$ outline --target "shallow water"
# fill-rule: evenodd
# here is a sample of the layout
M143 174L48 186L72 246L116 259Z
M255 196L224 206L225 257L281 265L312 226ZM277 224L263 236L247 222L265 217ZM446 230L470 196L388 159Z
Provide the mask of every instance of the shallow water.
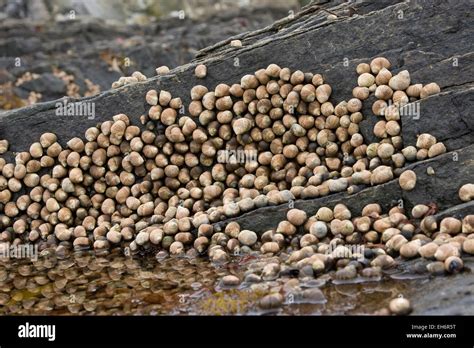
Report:
M50 255L34 261L22 259L0 260L0 314L37 315L181 315L189 314L208 315L272 314L295 315L373 314L387 305L390 299L416 287L416 283L426 281L415 276L412 280L407 274L396 280L392 279L393 275L369 281L359 278L346 284L332 284L327 276L322 276L317 279L299 279L300 291L317 287L321 289L326 300L303 298L297 293L285 296L285 302L281 308L270 310L259 309L258 301L269 292L283 292L284 285L291 278L282 278L255 284L244 283L234 288L221 287L220 278L231 273L241 278L254 259L237 257L225 266L217 267L204 258L169 258L159 261L153 256L127 257L116 253L100 256L90 253L80 253L61 258Z

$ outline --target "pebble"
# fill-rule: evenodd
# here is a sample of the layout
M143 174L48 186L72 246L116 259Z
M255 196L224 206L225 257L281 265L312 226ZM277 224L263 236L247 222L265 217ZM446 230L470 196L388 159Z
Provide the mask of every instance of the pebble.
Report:
M258 283L262 281L261 277L256 274L252 273L250 274L248 274L245 278L245 282L248 283Z
M466 234L469 234L474 233L474 215L468 215L464 217L462 221L462 232Z
M394 314L397 315L407 315L412 312L412 308L410 302L410 301L404 298L396 298L392 300L391 299L389 306L390 311Z
M230 46L235 47L242 47L242 42L239 40L232 40L231 39Z
M345 280L354 279L357 275L357 271L355 267L353 266L347 266L343 268L338 270L335 274L335 278L339 280Z
M200 64L196 66L195 71L195 75L196 77L201 79L206 77L207 73L207 67L205 65L201 64Z
M272 280L277 278L279 274L280 270L280 265L277 263L271 263L266 265L265 265L262 271L262 279L267 280Z
M237 286L240 284L240 280L237 276L231 275L227 275L222 278L222 284L225 286L231 287L233 286Z
M301 268L300 269L299 277L302 278L309 277L313 277L314 274L313 269L311 265L306 265Z
M322 291L318 288L308 288L310 289L305 289L301 291L302 292L296 294L295 298L298 302L316 304L321 304L327 302L327 300Z
M161 229L153 229L150 233L149 238L151 243L158 245L162 241L164 233Z
M122 236L119 231L114 230L110 230L107 234L106 237L108 241L115 244L120 243Z
M168 256L168 252L165 250L161 250L158 252L157 253L155 257L158 261L166 259Z
M170 72L170 71L169 67L165 66L161 66L155 69L157 75L164 75Z
M428 259L433 259L438 248L438 244L433 242L430 242L422 246L418 249L418 251L421 257Z
M149 240L149 234L146 232L142 231L138 233L135 239L135 241L138 245L142 245L146 244Z
M376 267L380 267L383 269L387 269L392 267L395 265L395 261L394 260L391 256L387 255L380 255L375 258L375 259L371 261L371 266Z
M440 233L447 233L453 235L455 235L461 232L462 225L461 221L455 218L451 217L446 217L441 221L440 226Z
M285 295L286 301L286 303L292 305L290 304L301 302L298 298L298 296L300 296L302 290L299 283L298 279L291 279L285 283L282 287L282 289Z
M76 246L81 247L90 245L89 244L89 239L86 237L79 237L75 239L73 245Z
M248 230L243 230L238 234L238 238L239 242L245 245L250 246L254 245L257 241L258 238L256 233L252 231Z
M263 297L259 302L259 306L263 309L273 309L281 307L283 303L284 299L283 295L279 293L273 293Z
M315 274L319 274L324 272L325 268L325 265L323 261L318 259L319 260L314 261L312 265L312 269Z
M200 253L204 252L209 244L209 241L207 237L203 236L196 238L193 245L194 245L194 248L198 251L196 252Z
M401 188L405 191L410 191L414 189L416 185L417 177L415 172L411 170L406 170L400 175L399 180L399 184Z
M452 273L456 273L460 272L463 268L464 267L463 262L458 256L450 256L444 261L444 265L447 272Z
M445 267L443 262L439 261L434 261L436 262L432 262L427 265L426 268L430 273L436 276L437 275L443 275L445 272Z
M379 267L366 267L368 268L364 268L361 272L361 274L363 277L372 278L381 277L382 275L382 269Z
M287 216L288 221L292 224L296 226L300 226L304 224L307 218L307 213L302 210L296 209L292 209L288 211Z
M474 255L474 239L472 238L470 239L466 239L463 243L463 251L469 254Z
M328 230L326 223L325 223L322 221L317 221L311 225L310 229L310 233L317 237L317 238L321 239L325 237L326 237Z
M400 249L400 255L404 257L405 258L413 258L418 255L419 249L421 246L421 240L417 239L418 240L413 240L407 243L402 245Z
M228 261L229 257L227 253L225 251L221 250L216 250L212 255L211 260L212 262L217 263L224 263Z
M455 246L453 244L447 243L449 244L444 244L440 246L439 246L434 255L435 259L439 261L445 261L448 257L453 256L459 256L459 249Z
M179 242L180 241L176 241L171 244L169 249L171 254L174 255L179 255L184 253L184 247L183 243Z
M280 248L277 242L267 242L262 245L261 249L260 249L262 253L277 253L280 249Z

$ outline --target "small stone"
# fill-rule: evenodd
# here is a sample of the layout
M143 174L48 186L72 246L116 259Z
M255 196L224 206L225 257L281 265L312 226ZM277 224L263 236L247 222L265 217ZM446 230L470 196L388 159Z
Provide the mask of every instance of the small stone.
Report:
M258 283L262 281L261 277L256 274L252 273L250 274L248 274L245 278L245 282L248 283Z
M122 236L117 230L112 230L112 229L107 233L106 237L109 242L116 244L120 243Z
M411 170L406 170L400 175L399 180L399 184L401 188L405 191L410 191L414 189L416 185L416 183L417 177L415 172Z
M459 190L459 198L464 202L468 202L474 199L474 184L470 183L463 185Z
M169 249L171 254L174 255L179 255L184 253L185 252L183 243L182 243L178 241L174 241L170 246Z
M163 230L156 228L151 231L149 237L151 243L156 245L160 244L163 238L164 234Z
M435 242L430 242L422 246L418 249L418 254L419 252L420 256L426 259L430 259L434 258L434 256L438 248L438 244L434 243Z
M312 265L312 269L315 274L319 274L324 272L325 268L325 265L323 261L318 259L319 260L314 261Z
M280 250L279 246L277 242L267 242L262 245L261 249L260 249L262 253L271 253L275 254Z
M287 218L289 222L296 226L300 226L304 224L307 218L306 212L302 211L304 210L294 209L290 209L287 214Z
M409 300L408 300L404 298L396 298L390 301L389 308L392 313L396 315L408 315L412 310L411 304L410 304Z
M460 272L463 268L463 261L457 256L449 256L444 262L445 268L447 272L452 273L456 273Z
M9 142L6 140L0 140L0 154L4 154L7 150L8 151L9 146Z
M158 101L158 95L156 90L149 90L147 93L145 98L147 103L150 105L157 105Z
M444 261L448 258L452 256L456 256L456 257L460 256L459 251L459 249L454 245L450 243L446 244L444 244L440 246L439 246L434 255L435 259L439 261Z
M379 267L367 267L362 270L361 273L362 276L368 278L374 278L381 277L382 275L382 269Z
M206 77L207 75L207 68L204 64L200 64L196 66L195 71L195 75L196 77L201 79Z
M242 42L239 40L233 40L230 42L230 46L235 47L242 47Z
M377 256L374 260L371 261L371 266L376 267L380 267L383 269L388 269L394 266L395 264L395 262L391 256L382 254L382 255Z
M250 246L254 245L257 241L258 238L256 233L252 231L248 230L244 230L240 232L238 236L238 239L240 243L245 245Z
M408 71L407 70L403 70L396 75L391 78L389 82L389 87L393 89L394 90L403 90L407 89L410 84L410 75Z
M345 280L354 279L357 275L357 271L355 267L353 266L348 266L338 270L335 274L335 278L339 280Z
M301 278L312 277L314 274L313 270L312 265L304 265L300 270L299 277Z
M326 223L322 221L317 221L311 225L310 229L310 233L317 237L317 238L321 239L325 237L326 237L328 230Z
M280 265L276 263L272 263L265 265L265 266L262 271L262 275L261 275L263 280L273 280L277 278L279 274L280 270Z
M405 258L412 258L418 255L420 247L421 247L421 240L417 239L404 244L400 247L400 255Z
M430 147L428 151L428 157L431 158L435 157L442 154L446 153L447 150L445 146L442 142L438 142Z
M165 66L161 66L155 69L157 75L164 75L170 72L170 71L169 67Z
M234 129L235 134L240 135L245 133L250 130L252 126L252 122L247 118L242 118L235 120L232 125L233 131Z
M224 263L228 261L229 260L229 256L225 251L221 250L216 250L213 254L211 258L211 261L215 263Z
M443 262L439 261L435 261L428 264L426 267L428 271L429 272L435 276L442 275L445 273L445 267Z
M75 239L73 243L74 246L80 246L78 247L88 246L89 244L89 239L86 237L79 237Z
M237 277L233 275L227 275L222 278L222 284L229 287L238 286L240 283L240 279Z
M474 255L474 238L470 238L472 239L466 239L463 243L463 251L469 254Z
M259 306L263 309L273 309L281 307L283 303L284 299L282 294L278 293L273 293L263 297L259 302Z
M146 232L142 231L138 233L135 239L135 241L138 245L142 245L146 244L149 240L149 234Z
M327 302L327 300L324 295L322 291L318 288L309 288L309 289L302 290L300 294L298 294L297 299L303 303L320 304Z

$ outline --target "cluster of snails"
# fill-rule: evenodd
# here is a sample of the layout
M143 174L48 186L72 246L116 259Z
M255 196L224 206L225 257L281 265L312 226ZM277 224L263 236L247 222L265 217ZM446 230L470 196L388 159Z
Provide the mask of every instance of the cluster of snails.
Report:
M147 80L147 76L143 74L143 73L139 71L134 71L131 76L124 76L120 77L117 81L114 81L111 86L112 89L116 89L123 86L128 85L142 81L146 81ZM165 75L169 73L170 69L166 66L161 66L155 69L157 75Z
M452 217L439 218L433 214L429 205L420 204L413 207L409 214L398 206L392 207L388 212L384 212L379 204L373 203L365 206L358 216L354 216L348 207L343 204L336 204L333 208L321 207L314 216L308 216L305 211L293 208L288 210L286 220L275 223L275 228L266 231L259 237L253 231L241 230L238 222L232 222L227 225L224 231L215 233L210 239L204 235L196 239L195 246L209 245L209 257L219 263L224 247L235 253L249 253L253 248L268 256L279 255L278 261L273 258L270 263L277 263L272 269L276 273L275 277L290 273L306 276L316 276L330 271L334 280L348 280L360 276L366 278L380 277L383 270L395 267L399 256L403 259L423 258L430 262L425 263L426 270L433 274L456 273L463 269L462 255L474 255L474 215L467 215L460 219ZM253 268L246 273L244 281L249 282L257 281L256 275L265 278L267 265L262 265L261 269ZM354 247L364 245L364 249Z
M410 173L400 175L406 162L434 156L446 151L444 145L428 134L419 135L416 146L403 147L400 132L393 132L394 123L399 122L393 109L409 101L435 93L434 83L424 86L410 85L408 73L402 72L388 79L390 63L384 58L376 58L370 63L356 67L361 74L352 99L334 105L330 100L332 90L320 74L305 73L271 64L266 68L242 77L241 82L231 85L219 84L212 91L200 84L191 89L191 101L186 110L181 99L164 90L149 90L145 98L150 110L140 118L145 127L134 126L126 115L118 114L111 119L87 130L84 138L73 138L63 147L53 133L46 133L26 151L16 154L15 164L0 160L0 241L12 243L37 242L44 246L60 244L64 247L106 249L119 246L133 250L156 248L178 254L188 251L202 253L217 238L211 224L266 205L277 205L293 199L318 197L341 191L354 193L367 186L381 184L399 176L401 188L412 189L417 181ZM362 102L371 91L378 97L377 115L383 110L386 133L380 133L380 143L366 144L359 130ZM207 68L198 64L194 73L201 79L206 78ZM246 238L235 238L239 245L246 245L256 237L249 232ZM224 259L227 250L215 249L211 258ZM159 67L157 74L167 73L167 67ZM6 151L7 144L1 142L0 149ZM242 161L237 158L240 153L244 154ZM137 72L135 79L144 79ZM211 238L209 243L200 237ZM275 244L265 247L274 250Z
M339 203L332 207L320 207L312 217L303 210L292 208L287 211L286 219L275 223L275 227L258 236L255 232L248 230L241 230L239 224L234 221L227 224L224 230L214 233L210 238L203 234L195 241L194 247L201 251L207 249L210 259L214 262L226 262L226 249L235 254L246 254L259 250L261 257L250 265L242 276L226 275L221 280L221 284L227 287L256 286L260 283L277 280L284 282L283 290L286 295L301 291L299 284L311 282L313 278L323 281L329 281L336 284L380 280L386 274L392 272L402 260L418 259L416 263L412 263L414 272L435 275L454 274L463 271L464 265L463 258L474 254L474 215L466 215L462 218L435 216L431 205L420 204L415 206L409 211L399 206L395 206L384 212L380 204L372 203L365 206L356 217L346 205ZM404 298L396 298L391 301L388 309L380 310L379 314L407 315L412 309L409 301ZM284 298L278 288L259 301L259 306L264 309L274 309L283 305ZM322 301L325 297L317 288L311 300ZM467 184L462 187L460 194L472 189Z

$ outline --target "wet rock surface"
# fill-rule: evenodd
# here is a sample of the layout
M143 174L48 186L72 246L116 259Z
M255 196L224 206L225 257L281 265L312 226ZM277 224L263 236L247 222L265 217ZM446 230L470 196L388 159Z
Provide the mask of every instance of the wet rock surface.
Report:
M405 262L396 270L387 271L379 278L360 278L341 282L327 281L324 276L314 280L297 279L290 277L281 277L276 280L245 281L237 286L237 281L246 271L249 263L244 258L236 257L224 267L216 268L203 259L171 258L158 262L150 257L132 258L116 253L101 255L82 253L62 256L52 253L33 262L22 260L0 260L0 313L20 315L182 315L190 314L209 315L233 315L237 314L270 315L279 314L302 315L330 314L343 315L377 314L380 309L388 307L390 300L402 295L411 300L414 315L470 315L474 313L472 295L474 284L472 273L473 259L466 259L466 270L461 274L433 278L426 271L415 273L415 262ZM233 284L222 285L222 277Z
M266 66L269 61L286 66L322 73L334 87L336 99L348 98L352 88L346 82L355 78L354 66L379 54L390 58L397 70L410 69L412 76L424 83L435 79L440 85L443 92L420 101L420 118L402 118L405 146L415 144L418 133L428 131L446 144L448 152L440 156L406 166L416 173L418 184L413 191L402 191L396 180L374 187L367 188L353 195L335 194L316 199L295 201L295 207L312 215L322 206L332 206L342 201L356 211L376 199L385 210L402 198L409 209L419 203L438 202L439 216L472 213L472 204L461 202L457 194L460 185L473 181L473 125L468 115L472 107L473 77L465 72L473 69L471 47L463 44L473 33L473 26L467 23L466 7L473 6L466 2L448 4L440 1L425 2L421 5L405 2L389 5L364 2L357 4L355 14L345 4L331 9L341 16L331 22L319 7L310 7L295 18L284 20L263 30L238 36L243 44L242 48L228 46L229 40L201 52L198 59L166 75L115 90L81 101L96 104L96 118L57 118L53 103L46 103L3 114L0 118L0 138L11 140L10 152L22 150L43 132L54 130L61 141L82 133L87 127L110 118L112 114L123 112L136 121L146 111L143 97L149 88L166 89L177 95L187 95L190 86L200 83L193 74L196 63L205 63L209 69L204 83L212 87L220 82L237 82L239 76ZM93 313L118 313L133 312L146 314L181 313L179 303L187 303L185 298L200 299L192 306L185 306L184 313L234 314L239 313L341 314L373 314L401 294L411 299L414 314L472 314L471 290L473 282L472 261L466 259L465 270L460 274L431 278L425 264L406 262L393 269L360 277L349 266L332 279L324 276L309 280L305 277L318 269L317 265L295 269L278 269L269 262L262 264L260 275L244 274L250 262L244 257L217 268L206 263L195 272L191 261L174 258L157 265L154 260L141 259L127 286L121 282L122 272L109 271L98 288L104 289L103 297L94 295L98 302L106 298ZM62 302L56 308L48 289L42 299L31 298L18 290L57 278L54 272L47 273L48 279L39 277L28 284L28 268L11 263L4 266L2 292L6 312L52 311L57 309L59 315L87 310L85 300L80 305ZM286 217L288 205L255 209L237 218L218 223L215 227L237 220L242 228L261 233ZM244 282L242 289L233 278L226 278L233 288L221 290L219 280L230 273ZM370 139L375 117L367 110L364 137ZM68 279L83 271L80 262L69 266L71 274L59 276ZM73 284L72 289L88 288L87 274L86 279ZM143 299L134 302L130 293L138 287ZM371 38L367 45L353 46L362 37ZM460 58L465 65L453 66L453 57ZM429 29L429 35L419 35L417 28ZM195 283L207 282L204 291ZM21 137L25 129L29 129L29 138ZM161 281L156 289L151 287L157 279ZM401 18L396 17L401 9L405 15ZM334 45L321 45L329 39ZM153 305L163 302L168 304L161 307ZM124 290L114 296L116 288ZM191 285L186 283L190 273ZM95 268L95 258L90 264Z
M150 77L156 75L155 68L164 65L173 68L190 62L199 50L231 36L265 27L278 19L288 15L288 9L281 7L271 7L267 9L257 8L244 8L230 12L222 12L208 18L199 20L186 18L167 18L145 26L111 23L95 18L80 18L63 21L50 20L43 22L5 19L0 21L1 32L0 37L0 71L3 77L0 82L5 90L10 90L11 95L6 94L0 101L0 108L7 109L25 106L24 102L15 102L15 96L26 101L31 91L42 94L38 101L48 101L68 96L76 98L96 94L100 90L105 91L121 76L128 76L138 70ZM71 86L67 91L64 81L52 74L59 71L70 76ZM37 74L33 80L24 82L25 74ZM91 91L89 83L99 87Z

